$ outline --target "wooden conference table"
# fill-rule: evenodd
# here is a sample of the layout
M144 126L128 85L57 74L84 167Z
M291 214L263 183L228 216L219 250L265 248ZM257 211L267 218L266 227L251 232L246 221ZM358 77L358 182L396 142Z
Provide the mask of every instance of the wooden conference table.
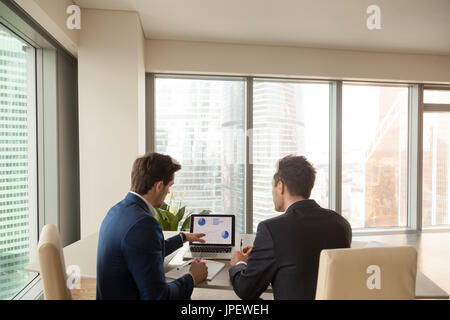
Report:
M94 233L68 246L63 249L66 266L75 265L80 267L82 278L96 279L96 263L97 255L98 233ZM416 284L416 299L449 299L449 295L431 280L418 270ZM220 290L232 290L228 274L229 266L229 261L221 261L225 263L225 267L210 281L204 281L195 288L215 289ZM184 249L189 245L186 242L183 247L166 257L164 264L164 269L166 272L183 263L183 259ZM255 235L251 234L238 234L235 239L236 249L239 249L241 238L243 241L243 247L253 244ZM381 243L357 241L352 241L352 248L386 245ZM39 272L39 264L35 262L24 268L29 271ZM178 232L168 231L164 231L165 238L178 234ZM271 287L265 292L272 292Z

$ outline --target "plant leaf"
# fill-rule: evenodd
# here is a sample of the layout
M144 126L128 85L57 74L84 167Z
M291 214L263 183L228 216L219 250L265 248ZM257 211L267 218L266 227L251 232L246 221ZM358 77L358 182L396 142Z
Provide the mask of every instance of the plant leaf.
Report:
M158 213L160 213L163 219L170 224L171 224L175 217L170 211L161 209L157 209Z
M163 213L163 209L157 208L155 208L156 212L157 213L155 217L156 217L158 221L162 220L166 220L166 219Z
M190 226L191 216L190 214L185 220L180 230L183 231L188 231L190 230Z
M177 213L176 215L177 227L179 223L183 218L185 214L186 207L185 206L181 208L180 208Z
M169 225L169 231L176 231L176 227L175 229L173 229L174 221L176 220L175 215L174 215L169 211L164 210L163 212L166 218Z
M177 231L178 227L178 223L175 216L174 217L174 218L171 223L170 226L170 230L173 231Z
M162 230L166 231L170 231L170 226L168 222L164 216L160 211L160 209L156 208L157 214L156 213L155 217L160 224L162 228Z
M170 231L170 226L165 220L161 220L160 223L163 230L164 231Z
M160 209L166 210L170 209L168 207L168 205L165 201L162 206L161 205Z
M209 215L211 212L211 210L203 210L199 213L202 214Z

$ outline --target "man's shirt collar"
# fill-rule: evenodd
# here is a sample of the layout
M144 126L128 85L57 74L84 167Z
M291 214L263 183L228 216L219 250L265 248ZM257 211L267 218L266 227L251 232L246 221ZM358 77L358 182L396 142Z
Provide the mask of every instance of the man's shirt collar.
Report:
M137 193L132 191L130 191L128 192L137 196L144 201L144 202L147 206L149 210L149 212L153 215L151 216L155 216L155 210L150 203L148 203L146 199Z

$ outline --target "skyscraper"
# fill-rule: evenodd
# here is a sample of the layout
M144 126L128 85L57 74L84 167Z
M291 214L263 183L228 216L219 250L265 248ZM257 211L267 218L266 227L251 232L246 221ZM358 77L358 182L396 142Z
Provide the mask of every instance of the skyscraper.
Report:
M8 31L0 24L0 175L0 299L9 299L23 287L28 281L30 274L22 270L29 262L30 243L29 222L30 207L29 196L29 151L29 125L28 104L28 70L30 54L33 49Z
M273 175L276 170L276 163L278 159L290 154L296 154L305 141L304 118L302 114L303 109L298 107L297 100L301 98L301 88L292 83L266 82L255 81L254 86L253 145L253 230L256 230L257 226L260 222L276 215L272 199L271 186Z
M181 79L156 79L156 151L170 155L182 164L182 170L177 173L175 184L171 189L175 194L175 201L182 201L182 205L187 205L187 212L198 213L203 210L210 210L214 213L236 215L236 230L243 230L244 206L244 151L243 146L244 104L244 81L185 80Z

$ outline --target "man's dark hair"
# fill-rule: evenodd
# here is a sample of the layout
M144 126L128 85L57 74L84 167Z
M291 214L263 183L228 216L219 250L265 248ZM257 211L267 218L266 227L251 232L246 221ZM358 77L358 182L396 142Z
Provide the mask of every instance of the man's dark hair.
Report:
M150 152L135 160L133 166L131 176L131 191L135 192L141 195L146 194L154 186L156 182L161 181L166 185L174 178L174 173L181 169L181 165L169 156L154 152Z
M288 155L278 161L277 170L275 174L274 173L275 187L280 180L286 185L290 195L295 196L301 196L306 199L309 199L315 181L316 171L312 164L303 156Z

